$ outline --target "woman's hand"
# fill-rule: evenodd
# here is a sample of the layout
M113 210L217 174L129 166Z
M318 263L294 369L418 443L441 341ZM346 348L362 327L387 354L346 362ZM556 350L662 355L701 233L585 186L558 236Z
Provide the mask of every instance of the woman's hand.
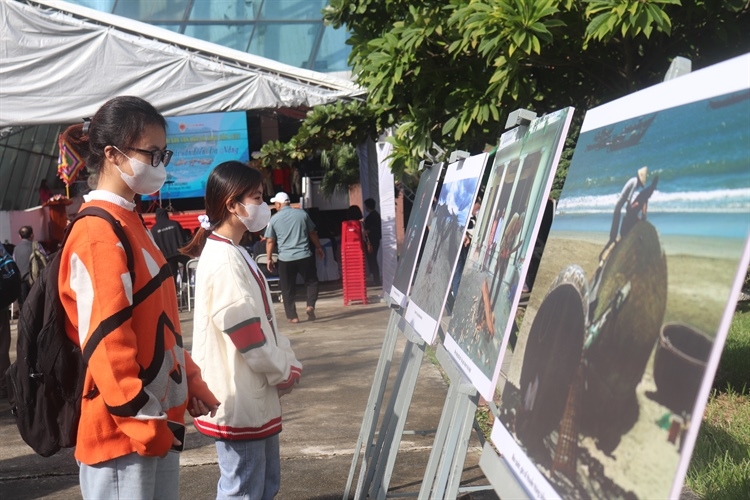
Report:
M169 453L172 449L178 448L183 445L182 444L182 443L177 437L173 436L173 439L172 448L162 455L159 458L163 459L167 457Z
M210 406L206 405L203 401L193 397L190 401L187 409L190 415L193 417L203 416L210 413L211 418L215 416L219 406L220 406L220 403Z

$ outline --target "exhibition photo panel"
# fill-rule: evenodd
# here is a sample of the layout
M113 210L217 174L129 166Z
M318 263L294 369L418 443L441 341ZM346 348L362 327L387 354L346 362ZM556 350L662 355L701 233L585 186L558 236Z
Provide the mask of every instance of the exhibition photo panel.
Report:
M572 107L533 120L528 127L520 127L505 133L500 140L471 239L445 340L445 347L485 399L492 401L500 370L500 365L515 317L516 310L548 197L573 113Z
M428 222L429 231L409 299L404 318L424 341L431 344L435 341L439 322L441 318L466 228L489 154L483 153L450 164L447 168L442 186Z
M550 489L565 498L674 498L679 495L748 262L748 233L750 226L750 54L669 81L591 110L586 114L509 367L492 436L494 444L531 496L545 499Z
M432 211L432 206L439 181L444 170L445 164L439 163L425 167L422 173L404 235L404 241L390 293L392 303L402 308L406 307L413 279L426 229L428 218Z

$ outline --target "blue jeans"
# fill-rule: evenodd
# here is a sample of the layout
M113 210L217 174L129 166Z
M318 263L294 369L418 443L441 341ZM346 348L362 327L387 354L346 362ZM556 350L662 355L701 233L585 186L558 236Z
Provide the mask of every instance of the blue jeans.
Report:
M79 477L81 493L85 500L110 499L114 500L149 499L160 500L179 499L179 453L169 452L165 458L147 457L133 453L94 465L79 464Z
M219 466L221 474L217 487L217 500L231 499L254 500L272 500L278 492L280 487L280 465L279 434L262 440L244 441L229 441L217 440L216 445Z

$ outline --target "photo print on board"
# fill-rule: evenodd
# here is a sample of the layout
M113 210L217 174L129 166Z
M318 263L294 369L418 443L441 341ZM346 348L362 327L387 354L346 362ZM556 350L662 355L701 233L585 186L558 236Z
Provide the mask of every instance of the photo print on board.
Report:
M750 165L750 55L746 55L638 92L587 112L520 332L502 394L499 419L493 427L492 440L527 491L537 498L674 498L679 495L749 258Z
M522 277L526 275L548 197L573 113L573 108L567 108L533 120L524 133L518 127L502 135L492 167L466 258L445 341L445 347L483 397L492 401L500 370L500 365L515 318L515 313L523 287Z
M423 340L430 344L434 342L458 257L460 247L489 154L483 153L449 164L434 210L428 223L429 230L404 318Z
M431 209L438 183L445 167L445 163L439 163L425 168L421 175L418 187L405 232L403 245L390 294L392 303L402 308L406 307L408 296L411 290L414 274L426 228L428 218L432 213Z

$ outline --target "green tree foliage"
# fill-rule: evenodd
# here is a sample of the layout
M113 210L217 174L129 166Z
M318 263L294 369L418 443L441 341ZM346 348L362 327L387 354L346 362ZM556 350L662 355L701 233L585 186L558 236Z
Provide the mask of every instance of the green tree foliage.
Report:
M314 107L309 111L298 132L287 144L279 141L270 141L262 146L260 160L263 167L268 168L274 168L283 165L292 165L298 161L310 156L319 154L324 151L328 151L329 156L335 156L334 146L346 144L353 145L361 143L368 137L374 136L378 127L374 115L363 101L344 102L340 101L331 104Z
M567 106L575 106L580 117L586 109L660 82L674 57L683 56L692 60L694 70L749 51L748 0L418 0L332 0L323 12L326 21L335 27L348 29L352 51L349 61L358 84L367 92L365 102L346 105L334 104L312 111L294 148L304 148L332 139L349 142L393 126L393 173L415 173L419 160L436 152L435 144L448 152L455 149L476 151L496 142L508 113L518 108L532 109L540 115Z
M328 149L333 145L343 142L354 143L362 142L365 138L374 134L376 129L376 125L373 114L363 101L355 101L347 103L340 101L328 105L315 107L309 112L303 123L303 127L295 137L298 142L298 148L307 152L312 152L316 150Z
M331 196L338 187L348 187L359 183L359 160L356 149L353 145L346 143L332 145L329 149L324 149L321 153L321 165L325 169L325 173L321 182L321 188L324 195Z

